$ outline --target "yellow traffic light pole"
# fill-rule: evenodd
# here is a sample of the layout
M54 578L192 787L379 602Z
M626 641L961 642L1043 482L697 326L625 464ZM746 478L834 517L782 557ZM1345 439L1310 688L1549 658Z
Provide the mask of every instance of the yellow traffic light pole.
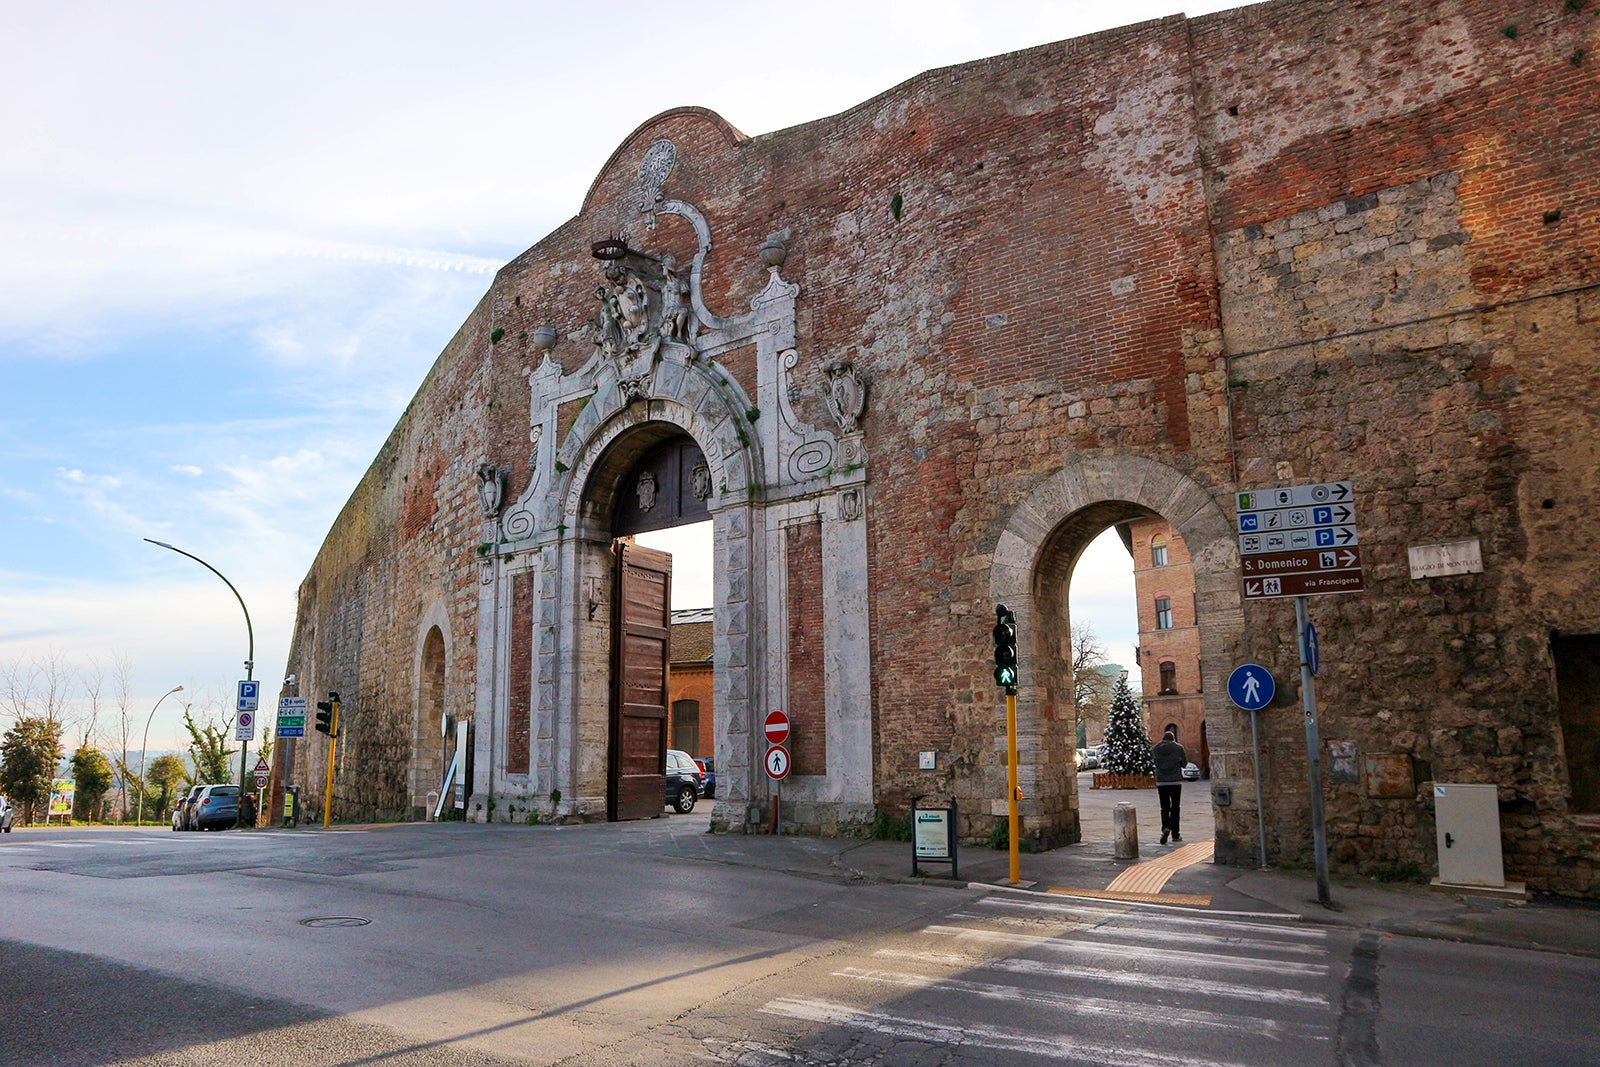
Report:
M1015 615L1002 603L996 606L996 622L993 630L994 646L995 680L1006 692L1006 702L1009 866L1011 885L1020 884L1020 834L1017 735L1015 700L1018 682Z
M1020 884L1019 813L1018 757L1015 687L1007 687L1006 703L1007 707L1007 745L1009 844L1009 877L1012 885Z
M331 701L331 714L329 726L329 748L327 752L327 767L323 825L325 830L329 828L331 819L331 803L334 778L334 768L336 752L336 740L339 728L339 701L336 696Z

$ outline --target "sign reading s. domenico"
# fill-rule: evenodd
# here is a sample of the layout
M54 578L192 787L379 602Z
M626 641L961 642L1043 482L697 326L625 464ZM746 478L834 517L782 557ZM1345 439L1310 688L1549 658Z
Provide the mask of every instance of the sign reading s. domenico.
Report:
M1364 584L1352 486L1347 482L1332 482L1237 493L1237 523L1245 600L1250 600L1363 591Z

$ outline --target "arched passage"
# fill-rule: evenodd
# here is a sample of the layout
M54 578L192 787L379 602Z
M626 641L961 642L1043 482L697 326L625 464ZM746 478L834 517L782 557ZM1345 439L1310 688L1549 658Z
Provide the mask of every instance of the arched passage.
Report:
M1014 509L998 539L991 574L991 595L1014 610L1018 620L1020 683L1016 707L1020 748L1029 755L1020 768L1024 827L1029 836L1049 845L1079 840L1080 824L1074 765L1073 716L1055 714L1055 709L1071 706L1071 667L1059 650L1070 646L1067 590L1074 565L1094 536L1115 523L1153 516L1164 517L1183 538L1192 557L1209 750L1216 784L1229 787L1231 805L1216 810L1218 860L1227 863L1251 848L1254 795L1242 787L1248 785L1248 751L1239 740L1249 732L1227 701L1223 684L1242 630L1237 551L1233 525L1207 490L1177 470L1144 456L1101 456L1078 459L1040 484Z
M730 453L724 428L669 401L655 400L625 408L598 429L576 459L566 510L576 535L567 542L569 566L580 601L572 605L577 658L584 666L572 677L572 743L568 753L579 795L615 815L619 809L618 777L622 774L617 712L627 682L617 655L626 639L619 628L617 535L641 529L641 472L654 471L655 457L670 456L681 476L677 485L657 470L649 491L656 494L679 493L677 501L658 500L651 506L670 509L676 517L656 528L712 519L714 567L713 645L716 757L721 781L716 803L735 812L733 820L741 823L749 791L737 768L751 766L747 720L753 660L751 642L753 576L752 525L745 483L735 493L726 481L736 472L750 469L751 457L737 444Z
M414 667L416 683L412 735L411 818L418 820L433 818L429 793L436 799L455 744L455 717L447 706L447 667L449 656L448 624L442 603L435 603L425 614L419 625Z

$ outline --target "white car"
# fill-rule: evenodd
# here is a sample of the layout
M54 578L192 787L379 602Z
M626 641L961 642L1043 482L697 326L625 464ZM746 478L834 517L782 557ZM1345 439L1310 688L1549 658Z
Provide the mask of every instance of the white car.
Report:
M15 810L8 798L0 795L0 832L9 833L13 830L15 815Z
M1183 768L1181 772L1183 780L1193 781L1200 779L1200 768L1194 762L1189 762Z

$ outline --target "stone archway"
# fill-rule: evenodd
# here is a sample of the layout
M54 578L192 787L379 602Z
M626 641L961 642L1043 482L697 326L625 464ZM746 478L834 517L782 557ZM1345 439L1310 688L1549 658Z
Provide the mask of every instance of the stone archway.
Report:
M675 398L657 398L621 407L591 429L579 447L562 449L573 458L561 512L570 533L562 540L560 570L572 577L562 614L571 620L570 645L581 668L572 673L562 699L564 721L570 724L556 758L567 762L567 777L592 812L600 808L606 788L607 725L611 704L610 647L614 607L609 596L591 597L596 588L610 588L614 520L624 491L623 478L650 451L681 435L703 451L713 489L707 504L713 530L714 573L713 614L715 744L720 779L713 819L723 826L745 824L757 759L749 726L751 693L756 691L759 663L755 637L761 534L753 518L749 473L760 466L735 413L710 403L694 411Z
M1193 562L1208 736L1216 784L1230 788L1232 806L1216 809L1218 863L1250 855L1255 801L1248 768L1247 728L1227 701L1223 683L1243 629L1235 531L1222 507L1203 486L1165 464L1145 456L1094 456L1078 459L1037 485L1014 509L998 539L991 572L991 596L1011 608L1018 621L1020 681L1017 714L1020 748L1031 756L1019 769L1026 832L1049 845L1076 841L1080 834L1072 752L1076 740L1071 717L1054 714L1054 708L1071 706L1070 664L1058 653L1068 636L1067 586L1075 563L1094 536L1117 522L1156 515L1173 524L1188 545ZM1005 796L1004 784L992 795Z
M419 821L432 818L432 810L429 806L429 793L440 788L448 760L447 747L454 744L453 718L447 707L447 666L449 655L448 619L441 603L435 602L425 614L419 625L413 676L415 680L412 744L410 817ZM453 729L444 730L446 723Z

